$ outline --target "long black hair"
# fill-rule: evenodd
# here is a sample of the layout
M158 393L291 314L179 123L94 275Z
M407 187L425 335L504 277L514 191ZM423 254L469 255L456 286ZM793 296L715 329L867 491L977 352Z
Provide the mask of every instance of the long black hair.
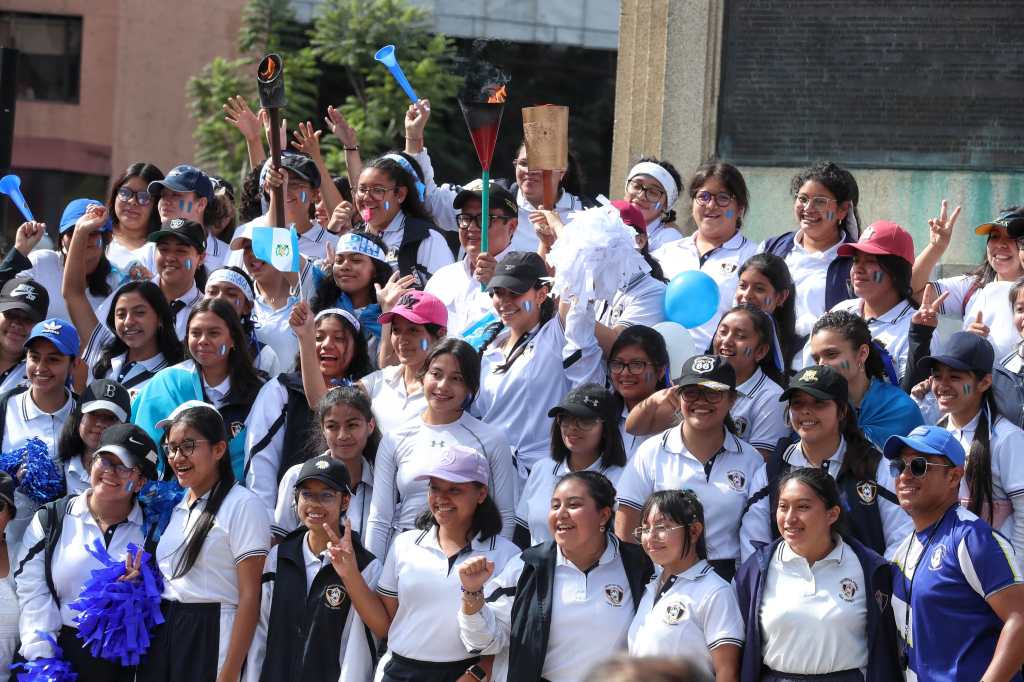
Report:
M383 171L396 185L406 188L406 196L401 205L401 209L406 215L424 220L433 223L433 220L419 196L419 192L416 183L424 181L423 171L415 158L403 152L390 152L404 158L413 169L415 176L410 174L403 166L396 161L385 156L379 157L369 162L364 168L373 168Z
M306 446L312 457L329 447L323 433L323 423L334 407L344 405L352 408L359 412L368 423L373 421L374 427L372 431L368 436L362 455L371 464L375 462L376 455L382 436L381 432L376 422L369 397L360 389L354 386L340 386L330 388L317 404L315 412L315 422L320 428L311 430L310 443Z
M260 165L250 171L245 177L242 184L242 188L237 207L239 224L247 223L261 216L263 212L261 200L262 192L260 185L260 175L262 166Z
M797 467L791 469L780 478L777 487L777 492L779 496L787 484L793 481L800 483L810 488L823 503L826 510L836 507L840 510L836 521L832 525L831 530L844 538L849 537L846 518L837 483L829 473L819 467ZM773 517L772 524L777 523Z
M567 473L559 478L555 485L555 489L567 482L580 481L587 489L588 493L595 503L596 507L599 511L606 508L610 510L609 526L614 521L616 489L610 480L604 474L590 470L584 470Z
M690 531L693 523L701 523L702 529L696 543L696 554L699 559L707 559L706 537L704 513L702 504L694 491L687 489L682 490L674 489L656 491L651 494L643 505L640 517L642 522L647 519L652 509L656 507L663 516L670 521L683 527L684 531L682 553L683 557L689 553L692 545Z
M181 412L167 431L179 424L184 424L199 432L208 442L211 448L218 443L223 443L226 449L217 464L218 479L211 490L210 495L197 521L185 540L184 550L177 560L172 573L172 578L180 578L190 571L198 558L207 537L215 522L216 516L224 500L236 482L231 463L231 457L227 450L228 436L222 417L216 410L203 406L187 408Z
M912 269L912 264L899 256L886 254L876 256L879 267L889 276L892 281L893 287L902 300L908 301L916 308L921 306L914 296L911 285Z
M485 498L475 509L470 526L469 537L470 541L478 536L481 541L485 541L500 534L503 524L500 512L489 491ZM426 530L438 525L435 517L429 507L416 518L415 527L420 530ZM486 486L474 481L473 485L479 489Z
M523 334L516 342L504 363L495 367L492 371L498 374L506 372L522 354L525 350L527 341L531 338L531 334ZM539 311L539 317L538 328L542 328L556 313L554 300L548 295L541 304ZM504 324L499 321L489 325L485 331L486 335L480 349L479 354L482 357L487 348L504 329ZM539 280L532 287L535 291L550 285Z
M742 217L749 208L749 192L742 174L736 166L712 157L697 169L688 186L688 190L691 200L695 200L697 194L709 179L714 178L723 184L728 192L733 195L738 205L742 210L737 212L736 226L738 230L742 228Z
M138 293L154 311L158 321L156 336L157 347L168 366L179 363L184 356L183 346L176 333L174 318L164 294L156 283L149 281L132 281L121 286L112 297L106 319L107 328L115 331L115 316L117 303L120 297L129 293ZM93 367L92 374L95 379L105 378L111 369L112 359L128 352L128 346L115 334L102 348L99 358Z
M793 358L803 345L795 330L796 315L795 306L796 288L787 264L781 257L765 252L750 257L738 270L738 278L748 269L752 269L768 279L776 291L788 293L785 301L772 314L780 343L785 373L791 367Z
M723 321L726 316L735 313L744 314L750 321L758 338L757 345L767 345L768 351L758 363L758 367L772 380L784 389L788 384L785 372L785 366L781 369L775 366L775 340L773 334L774 322L771 316L755 305L745 303L733 307L722 316ZM714 345L717 334L717 329L707 352L711 354L715 354Z
M865 372L869 380L875 378L887 380L887 374L881 348L872 338L867 322L860 315L847 311L838 310L825 313L813 326L811 336L823 330L833 330L840 333L851 345L855 352L863 345L867 345L869 351L864 367Z
M598 445L599 457L602 468L614 467L624 467L628 461L619 427L617 414L608 413L601 421L602 434ZM562 437L557 417L551 424L551 458L559 463L567 461L571 454ZM595 390L602 390L600 384L582 384L579 389L586 387ZM606 390L606 400L610 401L612 397Z
M222 299L203 298L190 310L186 330L190 327L195 316L201 313L209 312L222 319L228 329L233 345L228 354L227 359L229 370L228 375L231 381L229 395L232 402L251 405L264 382L254 365L251 353L250 339L243 329L241 321L234 307ZM185 354L187 359L192 359L186 343Z
M317 286L311 302L311 309L314 314L323 310L337 306L337 302L342 293L332 274L328 273ZM391 266L385 262L370 258L374 271L369 284L370 300L376 301L374 283L384 288L393 272ZM362 230L353 232L378 246L385 254L389 249L379 236Z
M859 202L859 188L853 175L845 169L830 161L820 161L794 175L791 181L791 192L793 196L797 196L803 184L809 181L813 181L822 185L833 194L838 205L850 201L850 207L846 216L838 225L838 229L850 235L850 239L855 241L859 238L860 228L860 217L856 207ZM842 240L841 233L838 240Z
M657 371L657 377L656 390L667 388L669 384L670 358L664 338L659 332L652 328L644 325L631 325L623 330L612 344L607 357L610 363L624 348L637 347L645 353ZM612 385L611 390L618 403L620 412L625 402ZM608 376L612 376L609 369Z
M987 255L987 248L986 254L981 263L973 270L965 274L974 278L974 287L979 288L983 287L996 279L997 274L990 264ZM1018 212L1024 209L1024 206L1011 206L1003 209L1003 212ZM986 240L991 239L991 234L989 234Z
M344 381L351 382L357 381L373 371L367 347L367 340L356 328L350 320L343 316L333 313L329 313L314 322L314 326L318 326L324 318L329 317L339 320L352 339L353 347L353 353L345 376L340 378ZM301 356L296 354L296 371L301 372Z
M115 211L115 207L118 191L127 181L134 177L144 180L148 188L149 183L165 179L164 173L155 165L144 162L136 162L127 167L112 183L107 205L108 213L114 226L118 225L118 219ZM156 197L151 197L151 207L148 224L147 235L159 229L161 223L156 205Z

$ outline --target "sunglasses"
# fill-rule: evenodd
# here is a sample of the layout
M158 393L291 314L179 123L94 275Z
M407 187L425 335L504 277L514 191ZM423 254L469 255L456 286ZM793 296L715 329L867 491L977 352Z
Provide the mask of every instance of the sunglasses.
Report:
M890 470L894 479L899 477L908 467L912 476L916 478L922 478L926 476L929 467L956 468L951 464L942 464L929 462L925 457L919 456L913 458L908 462L902 459L895 459L890 462Z

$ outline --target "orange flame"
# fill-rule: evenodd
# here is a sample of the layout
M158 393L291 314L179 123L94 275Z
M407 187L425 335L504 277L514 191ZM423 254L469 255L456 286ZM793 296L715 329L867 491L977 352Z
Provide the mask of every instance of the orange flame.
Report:
M265 70L259 73L261 79L268 81L272 79L277 69L277 62L272 58L267 58L266 61Z
M507 89L505 85L501 85L494 90L492 94L488 97L487 102L489 104L501 104L506 102L507 94Z

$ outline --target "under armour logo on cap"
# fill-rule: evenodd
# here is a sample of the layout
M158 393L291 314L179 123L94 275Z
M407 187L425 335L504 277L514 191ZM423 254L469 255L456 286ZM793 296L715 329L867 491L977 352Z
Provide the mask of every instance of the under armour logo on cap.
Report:
M595 397L589 396L585 396L582 400L583 403L589 407L596 408L600 405L600 401Z
M33 286L25 283L23 283L16 286L10 293L10 297L20 298L24 298L30 301L35 301L37 297L37 291Z
M512 271L515 269L515 265L511 264L507 264L503 266L505 271L508 272Z

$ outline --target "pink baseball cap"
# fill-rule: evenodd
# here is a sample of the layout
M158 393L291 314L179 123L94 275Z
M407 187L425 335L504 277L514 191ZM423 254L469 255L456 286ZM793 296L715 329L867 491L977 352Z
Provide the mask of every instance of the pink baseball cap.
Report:
M401 296L393 311L381 314L377 320L382 324L389 324L396 315L412 323L421 325L432 324L447 328L448 311L444 304L434 295L418 290L412 290Z
M454 483L461 483L476 482L486 486L489 481L489 467L486 458L475 449L455 444L442 449L439 457L422 473L415 480L425 480L431 478L435 478Z
M837 249L837 254L843 257L852 256L855 251L875 255L894 255L902 258L912 265L915 259L915 252L912 236L898 224L887 221L876 221L867 227L861 234L858 242L851 244L843 244Z
M624 223L632 227L638 232L645 235L647 231L647 224L641 212L637 207L626 201L622 200L615 200L610 202L612 206L618 209L621 218Z

